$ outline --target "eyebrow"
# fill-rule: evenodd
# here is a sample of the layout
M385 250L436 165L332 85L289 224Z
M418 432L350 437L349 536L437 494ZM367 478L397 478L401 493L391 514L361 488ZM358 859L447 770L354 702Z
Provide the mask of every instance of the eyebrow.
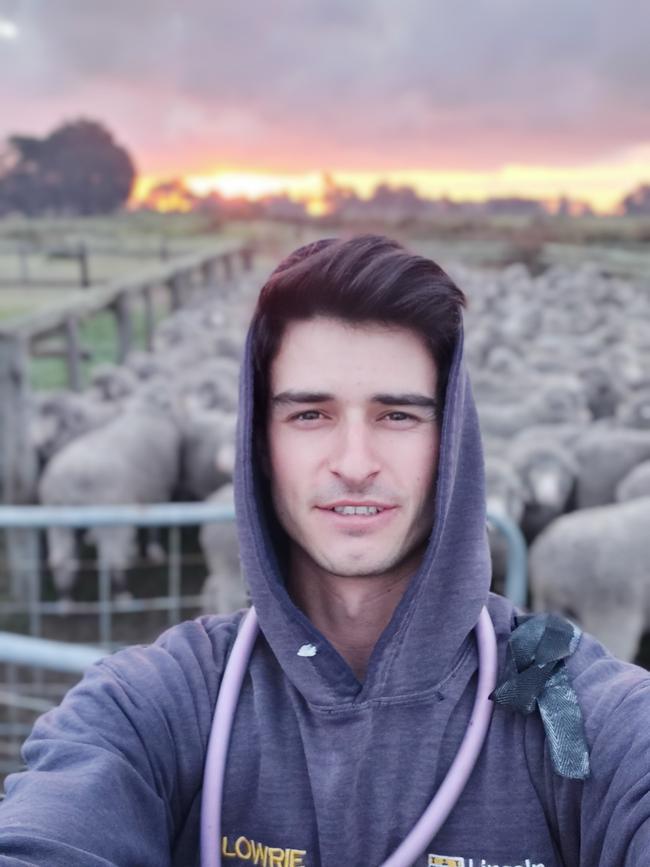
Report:
M436 399L424 394L408 392L395 394L385 393L374 394L370 397L370 402L388 406L415 406L435 410L439 407ZM336 400L331 393L305 391L287 390L272 397L271 401L274 406L300 404L316 404Z

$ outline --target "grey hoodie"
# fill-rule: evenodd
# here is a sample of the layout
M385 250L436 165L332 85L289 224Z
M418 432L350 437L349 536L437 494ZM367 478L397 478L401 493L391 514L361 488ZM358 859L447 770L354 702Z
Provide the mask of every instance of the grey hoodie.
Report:
M242 562L261 627L238 704L226 773L221 846L224 864L293 867L378 867L404 839L437 790L456 753L468 721L476 687L477 657L473 629L482 606L488 606L497 632L501 667L514 621L511 603L489 593L490 566L486 535L483 465L477 416L462 361L462 335L455 349L444 411L434 525L423 561L375 648L363 684L329 642L294 604L283 585L281 547L254 449L252 360L249 337L242 376L236 491ZM187 867L199 864L199 817L205 754L221 674L242 613L229 617L206 617L171 628L152 646L127 649L94 666L58 708L39 719L23 751L29 770L8 779L6 800L0 807L0 865ZM616 661L586 635L567 666L582 709L591 756L591 776L584 783L559 777L553 770L541 720L536 713L524 716L497 706L481 756L467 786L447 822L416 863L452 867L609 867L650 864L650 677L639 668ZM298 654L304 644L315 645L315 656Z

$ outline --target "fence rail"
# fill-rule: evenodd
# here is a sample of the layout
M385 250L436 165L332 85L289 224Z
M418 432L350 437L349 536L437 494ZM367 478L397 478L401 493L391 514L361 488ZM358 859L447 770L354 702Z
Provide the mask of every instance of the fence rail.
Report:
M85 289L100 281L93 280L91 258L97 256L136 260L151 259L165 261L190 253L186 245L165 235L160 235L149 240L141 239L135 244L113 238L73 239L47 243L23 240L18 242L0 239L0 257L16 261L17 270L14 276L0 278L0 287L17 285L45 287L62 286L70 287L73 280L60 277L50 277L34 276L30 265L32 259L43 259L53 261L75 262L77 267L77 284Z
M40 636L43 615L97 615L99 623L99 643L106 648L112 647L112 615L141 613L148 611L167 611L169 625L180 621L183 608L200 608L201 596L181 596L181 549L180 528L234 520L234 513L231 507L205 502L78 507L0 506L0 527L8 531L32 531L31 557L26 561L22 574L26 580L26 601L19 597L18 588L14 588L13 598L2 605L3 615L27 614L31 636ZM97 573L97 601L67 601L63 603L42 601L42 582L38 547L33 537L33 532L53 527L75 528L134 526L138 528L168 528L169 534L167 573L167 591L165 595L150 598L112 599L110 574L107 566L100 558Z
M180 597L181 555L179 528L235 520L232 507L206 502L77 507L0 506L0 528L7 530L42 530L53 527L81 528L131 526L140 528L167 527L171 531L168 558L168 592L164 596L142 599L111 599L110 575L105 563L98 562L98 601L67 602L63 608L57 601L42 601L40 568L38 562L27 563L28 594L26 603L23 599L6 600L2 610L8 614L26 613L29 617L30 633L39 636L42 615L62 614L96 614L99 618L100 643L107 648L111 646L111 614L168 610L170 622L179 620L182 607L199 607L201 596ZM525 607L527 598L527 553L525 540L519 528L502 515L488 514L488 520L506 539L508 552L504 593L518 606ZM37 549L32 552L37 557Z

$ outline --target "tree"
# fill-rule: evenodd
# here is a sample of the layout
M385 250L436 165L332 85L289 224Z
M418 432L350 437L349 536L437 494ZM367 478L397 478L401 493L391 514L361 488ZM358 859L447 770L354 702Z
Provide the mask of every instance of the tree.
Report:
M62 125L44 138L16 135L9 138L9 154L0 164L0 213L17 211L30 215L49 213L61 213L87 215L111 212L124 205L129 197L135 177L134 163L126 149L116 143L111 134L101 123L80 119Z
M623 198L620 208L625 215L634 216L646 216L650 215L650 184L643 184Z

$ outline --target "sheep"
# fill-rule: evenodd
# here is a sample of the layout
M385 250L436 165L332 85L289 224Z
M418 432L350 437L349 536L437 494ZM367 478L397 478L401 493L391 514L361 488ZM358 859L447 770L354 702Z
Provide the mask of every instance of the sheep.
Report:
M488 513L507 518L518 525L524 512L525 494L520 478L509 463L495 455L487 454L485 464L485 471ZM500 587L505 576L507 557L507 542L499 531L488 523L488 534L492 564L493 586Z
M621 481L616 487L615 498L617 502L622 502L641 497L650 497L650 460L646 460L636 465Z
M624 390L611 371L604 363L593 360L581 362L577 372L584 386L588 405L594 419L614 416L617 408L624 396Z
M175 386L184 412L191 414L196 411L201 411L217 409L227 412L236 412L238 405L238 385L239 365L230 358L213 357L181 373L176 379Z
M582 388L573 376L561 379L554 378L546 382L545 386L527 400L521 403L496 406L488 405L479 405L479 419L482 430L489 435L510 439L520 431L534 424L545 423L562 423L567 422L586 423L591 417Z
M634 392L618 406L616 413L616 420L621 426L645 430L650 430L650 388L643 388Z
M129 404L124 413L107 424L75 440L57 453L47 465L39 483L39 498L42 505L141 504L164 502L170 499L177 484L181 442L179 425L170 410L169 398L157 382L148 391L142 390ZM126 571L134 557L136 533L133 527L94 527L87 534L97 547L99 558L109 569L116 592L126 593ZM47 533L48 561L58 593L63 600L70 599L78 567L74 554L75 546L74 534L69 528L50 528Z
M650 431L620 428L606 429L594 429L585 432L576 444L574 453L578 462L578 474L576 492L576 504L578 508L588 508L615 502L616 485L638 464L650 458Z
M646 497L626 502L586 509L560 517L551 523L537 538L530 548L529 565L534 611L554 610L578 619L583 628L597 637L617 657L633 661L645 627L650 624L650 498Z
M558 424L535 424L521 431L510 441L513 449L523 447L526 442L548 442L566 449L573 455L577 444L585 433L593 428L593 424L567 422Z
M247 595L241 571L237 533L234 521L204 524L200 531L200 543L208 567L209 575L201 589L203 613L229 613L247 605ZM207 499L211 502L234 507L234 490L232 484L226 484Z
M180 477L181 497L201 500L232 479L233 457L237 417L234 413L227 413L217 410L192 413L183 417L181 424L182 430Z
M94 429L104 425L116 416L117 407L95 401L86 395L63 391L57 391L35 396L30 421L30 438L42 465L46 464L58 451L78 437Z
M577 463L570 450L558 443L547 439L529 437L513 442L508 457L523 483L525 494L525 508L520 522L522 531L529 542L534 538L553 520L570 508L575 490L578 467Z
M131 395L136 390L137 380L135 374L126 367L107 363L96 366L91 374L89 392L91 397L101 401L119 403Z
M133 372L139 381L146 381L153 378L166 377L171 377L174 371L168 361L163 357L158 356L151 352L136 350L128 354L125 363L126 367Z
M647 369L644 365L641 353L635 347L620 343L609 349L606 355L606 361L617 380L625 387L631 389L640 388L648 384L648 374Z

